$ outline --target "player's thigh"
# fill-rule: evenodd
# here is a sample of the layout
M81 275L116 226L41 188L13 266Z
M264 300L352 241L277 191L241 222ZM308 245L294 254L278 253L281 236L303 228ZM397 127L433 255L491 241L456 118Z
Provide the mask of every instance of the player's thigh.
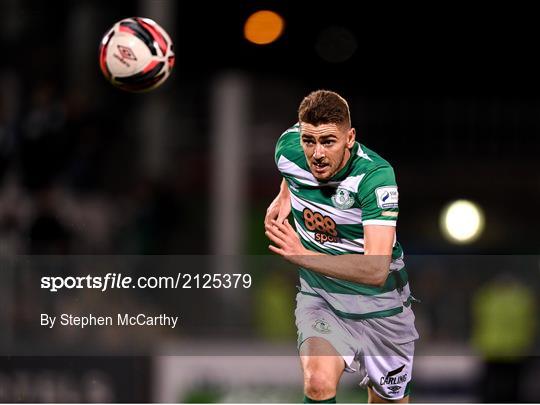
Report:
M346 365L342 355L334 348L330 342L323 338L315 337L310 337L303 342L300 347L300 357L305 380L308 381L313 379L320 380L324 380L331 384L336 386L344 370Z
M389 400L381 397L376 393L375 393L371 387L368 387L368 403L409 403L409 397L408 395L398 400Z
M351 333L341 319L334 314L325 301L319 298L305 295L299 293L297 296L297 307L295 313L296 324L298 332L298 349L301 355L308 357L303 360L302 365L307 367L314 368L322 364L322 367L334 369L335 367L326 366L329 364L339 364L339 369L341 369L341 361L329 357L339 357L347 366L346 371L354 371L353 364L356 353L355 348Z

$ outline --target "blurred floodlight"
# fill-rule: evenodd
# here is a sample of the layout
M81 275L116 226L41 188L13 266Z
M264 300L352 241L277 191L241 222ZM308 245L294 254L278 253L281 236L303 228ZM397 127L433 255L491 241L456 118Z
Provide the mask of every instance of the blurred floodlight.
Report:
M350 58L354 54L357 49L357 41L353 33L341 26L330 26L321 32L318 37L315 47L316 51L321 58L332 63L339 63L344 62Z
M284 28L284 21L282 17L275 12L267 10L260 10L249 16L244 26L244 35L247 40L258 45L264 45L269 44L277 40L282 33Z
M467 200L458 200L449 204L443 209L440 222L443 233L447 239L454 243L463 244L470 243L477 239L483 231L484 223L484 216L480 207L476 204Z

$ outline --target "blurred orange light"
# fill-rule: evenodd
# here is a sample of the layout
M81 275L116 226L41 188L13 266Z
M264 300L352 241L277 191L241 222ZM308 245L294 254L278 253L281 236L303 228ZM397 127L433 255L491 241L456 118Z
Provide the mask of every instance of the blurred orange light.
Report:
M274 42L282 34L284 27L284 20L280 15L272 11L266 10L262 10L254 13L248 17L244 26L244 35L247 40L255 44L264 45Z

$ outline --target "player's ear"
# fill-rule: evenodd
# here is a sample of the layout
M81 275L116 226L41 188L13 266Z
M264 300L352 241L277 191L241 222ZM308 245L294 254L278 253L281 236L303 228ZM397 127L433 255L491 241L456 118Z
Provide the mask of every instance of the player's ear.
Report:
M347 146L348 148L352 148L354 145L356 134L355 128L352 128L352 127L348 130L347 137Z

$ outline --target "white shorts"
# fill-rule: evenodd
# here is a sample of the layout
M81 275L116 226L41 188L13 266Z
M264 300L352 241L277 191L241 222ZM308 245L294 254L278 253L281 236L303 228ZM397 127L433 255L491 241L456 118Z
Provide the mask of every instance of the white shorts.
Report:
M418 339L418 334L414 326L414 315L410 307L405 307L402 313L390 317L355 320L342 318L336 315L322 298L297 293L297 307L295 313L298 336L298 349L306 339L313 337L319 337L327 340L344 359L346 366L345 371L350 372L360 371L362 380L360 386L370 386L380 397L390 400L398 400L409 394L409 384L411 380L414 350L414 340Z

